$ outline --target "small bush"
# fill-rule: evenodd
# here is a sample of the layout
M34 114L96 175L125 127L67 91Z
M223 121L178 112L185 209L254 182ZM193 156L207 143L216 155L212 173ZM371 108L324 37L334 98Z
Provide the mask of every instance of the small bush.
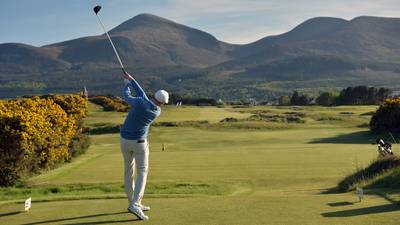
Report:
M96 126L92 128L88 129L89 134L94 135L102 134L115 133L119 133L122 125L118 124L103 124L105 125L97 126Z
M396 132L400 132L400 97L392 99L386 99L384 102L373 115L370 122L370 130L376 132L387 131Z
M90 140L89 136L85 133L77 133L72 140L70 147L72 157L76 157L85 153L89 147L90 145Z
M220 121L220 123L231 122L236 122L240 121L236 118L230 117L226 118L225 118Z

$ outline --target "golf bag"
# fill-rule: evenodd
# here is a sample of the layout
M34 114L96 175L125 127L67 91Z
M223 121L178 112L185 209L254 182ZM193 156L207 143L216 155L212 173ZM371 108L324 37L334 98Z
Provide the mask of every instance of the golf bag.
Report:
M378 145L378 150L379 156L383 157L393 155L392 146L392 144L388 142L385 143L382 138L376 140L376 144Z

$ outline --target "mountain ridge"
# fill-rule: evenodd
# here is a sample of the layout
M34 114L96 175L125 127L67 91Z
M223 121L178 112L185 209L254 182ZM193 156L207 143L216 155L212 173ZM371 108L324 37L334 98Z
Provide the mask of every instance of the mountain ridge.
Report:
M267 84L260 88L259 84L267 82L331 79L350 79L357 83L390 85L397 86L395 80L400 71L400 18L392 18L361 16L348 20L332 17L318 17L309 19L283 34L264 37L254 42L240 45L227 43L219 40L209 33L154 15L145 13L133 17L110 30L110 34L125 65L130 70L142 75L144 85L152 89L165 86L177 92L190 92L196 95L225 97L236 89L221 91L229 85L252 90L252 94L244 95L247 99L259 91L269 98L276 89L276 94L284 93L300 86L280 89ZM66 88L55 84L57 77L75 77L92 82L105 91L116 92L110 87L117 82L110 79L107 74L118 70L118 63L106 36L102 35L82 37L39 47L15 43L0 44L0 79L5 82L18 82L20 76L26 77L32 75L32 83L39 79L49 87L48 91L72 90L78 84L64 80ZM94 79L92 74L102 74L102 79ZM342 88L333 82L331 88ZM200 89L206 85L208 90ZM0 95L4 92L0 86ZM6 77L11 74L13 79Z

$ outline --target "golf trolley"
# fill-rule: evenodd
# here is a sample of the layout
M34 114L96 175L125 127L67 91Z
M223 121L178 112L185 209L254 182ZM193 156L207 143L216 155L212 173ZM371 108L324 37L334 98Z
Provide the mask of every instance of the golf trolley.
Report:
M378 145L378 152L380 157L384 157L393 155L392 146L392 144L388 142L383 142L385 141L381 138L380 138L376 140L376 144Z

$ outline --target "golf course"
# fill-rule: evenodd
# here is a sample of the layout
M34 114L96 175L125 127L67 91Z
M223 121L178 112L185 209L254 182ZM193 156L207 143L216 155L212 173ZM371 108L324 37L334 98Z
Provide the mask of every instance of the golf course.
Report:
M127 201L123 187L123 160L119 145L119 133L97 132L90 135L91 145L86 153L54 170L29 178L24 186L0 189L0 224L128 224L135 223L158 224L279 224L349 224L353 225L384 224L399 224L400 208L394 199L381 194L380 190L365 190L364 199L360 202L355 192L340 193L332 191L340 180L377 158L376 146L372 145L376 137L369 133L368 124L372 113L378 106L350 106L328 107L311 106L299 107L295 106L215 107L167 106L151 128L149 137L150 147L150 162L148 182L143 203L152 207L146 214L151 218L143 223L127 211ZM99 106L91 103L84 125L92 131L121 124L127 114L120 112L106 112ZM24 212L24 200L32 196L32 209ZM398 154L398 146L394 144L393 151Z

